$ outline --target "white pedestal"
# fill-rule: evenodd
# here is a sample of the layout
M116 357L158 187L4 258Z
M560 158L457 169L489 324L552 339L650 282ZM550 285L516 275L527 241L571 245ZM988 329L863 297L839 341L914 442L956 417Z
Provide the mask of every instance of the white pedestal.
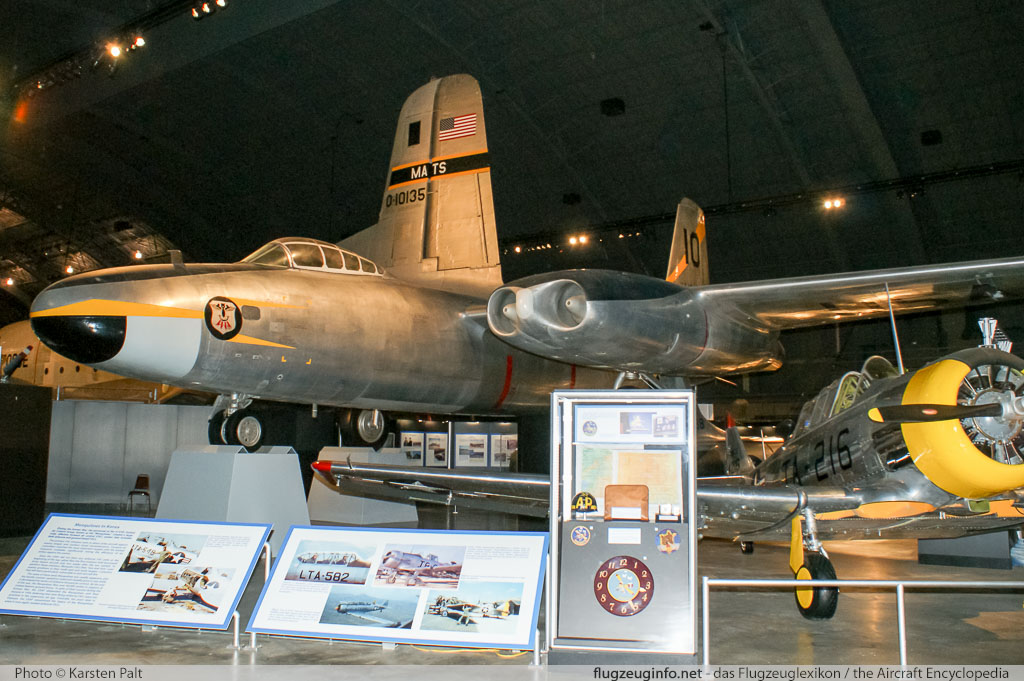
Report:
M212 445L175 451L172 455L156 514L161 519L270 523L275 526L269 540L275 557L291 525L310 525L297 454L289 447L269 447L266 452L248 453L241 447Z

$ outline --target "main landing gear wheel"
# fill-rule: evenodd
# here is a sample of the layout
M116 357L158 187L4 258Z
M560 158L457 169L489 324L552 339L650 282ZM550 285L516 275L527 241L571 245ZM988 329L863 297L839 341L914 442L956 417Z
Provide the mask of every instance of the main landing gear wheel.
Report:
M740 549L742 554L752 554L754 551L754 542L750 541L740 541Z
M839 591L837 587L796 587L795 596L798 609L803 617L813 620L829 619L834 615L837 605ZM802 580L820 579L825 580L836 580L836 574L831 562L824 556L819 553L807 553L804 563L797 571L795 579Z
M383 447L391 430L391 420L380 410L350 410L340 415L339 426L342 432L342 444L346 446L357 446L371 447L377 450Z
M259 449L263 442L265 433L265 429L261 419L256 413L246 410L238 410L224 420L223 431L224 440L230 444L238 444L244 447L249 452L254 452Z

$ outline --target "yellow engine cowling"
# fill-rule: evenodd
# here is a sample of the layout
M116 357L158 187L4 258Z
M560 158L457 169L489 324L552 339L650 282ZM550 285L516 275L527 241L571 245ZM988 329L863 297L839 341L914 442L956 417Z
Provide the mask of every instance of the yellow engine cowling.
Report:
M960 420L952 419L938 422L902 424L901 429L909 452L915 465L932 483L951 494L970 499L979 499L1019 487L1024 486L1024 465L1005 464L995 460L977 448L968 436ZM908 383L903 396L902 404L932 404L955 405L961 384L973 367L960 359L947 358L919 370ZM983 364L1009 365L1019 371L1024 361L1011 355L994 351L977 350L959 354L962 356L984 352Z

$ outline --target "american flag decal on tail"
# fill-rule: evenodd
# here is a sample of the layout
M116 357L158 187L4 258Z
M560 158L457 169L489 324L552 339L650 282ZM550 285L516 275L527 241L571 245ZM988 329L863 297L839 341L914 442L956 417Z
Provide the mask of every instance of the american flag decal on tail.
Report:
M474 135L476 132L476 113L440 119L439 127L438 140L443 141Z

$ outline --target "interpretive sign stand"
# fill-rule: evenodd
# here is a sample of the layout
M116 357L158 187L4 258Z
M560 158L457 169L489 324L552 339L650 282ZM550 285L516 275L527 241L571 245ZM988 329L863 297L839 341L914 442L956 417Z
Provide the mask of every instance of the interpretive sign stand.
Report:
M490 648L531 649L534 645L547 546L547 533L515 532L465 532L359 528L292 527L248 626L250 632L310 637Z
M0 588L0 613L164 626L226 629L269 533L269 524L211 523L116 517L50 514Z
M552 664L613 664L687 663L696 661L696 592L695 399L692 391L615 390L609 391L559 391L552 394L551 527L552 544L547 597L548 662Z

